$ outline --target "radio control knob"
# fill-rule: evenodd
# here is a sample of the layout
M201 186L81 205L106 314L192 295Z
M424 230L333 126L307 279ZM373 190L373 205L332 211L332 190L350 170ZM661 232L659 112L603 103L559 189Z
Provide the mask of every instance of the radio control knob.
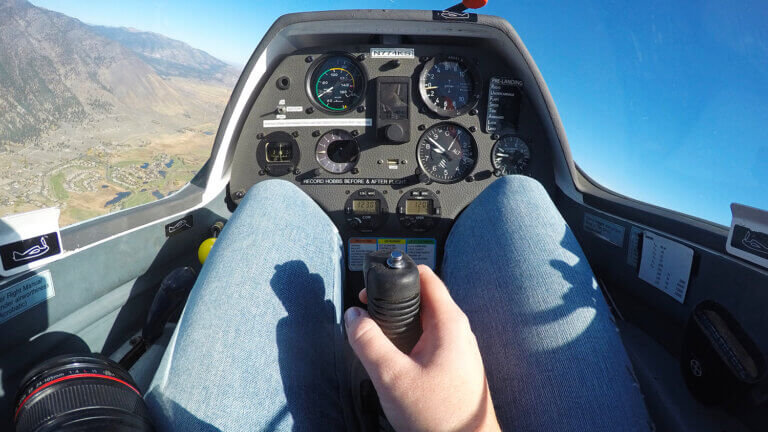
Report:
M385 137L388 141L395 142L405 142L405 132L401 126L397 124L389 124L385 129L384 133Z

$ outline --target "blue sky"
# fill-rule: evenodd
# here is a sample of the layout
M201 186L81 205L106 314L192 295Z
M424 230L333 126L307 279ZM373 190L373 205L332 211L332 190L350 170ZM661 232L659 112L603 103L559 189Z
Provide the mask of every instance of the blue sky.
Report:
M730 221L729 203L736 202L768 209L768 14L768 4L763 0L737 1L633 1L492 0L481 12L505 17L516 28L538 65L558 106L576 162L594 179L624 195L727 225ZM451 2L410 0L348 1L261 1L135 0L128 2L81 0L32 0L36 5L59 11L89 23L130 27L157 32L186 42L232 63L243 65L266 30L277 17L285 13L323 9L382 8L436 9L451 6Z

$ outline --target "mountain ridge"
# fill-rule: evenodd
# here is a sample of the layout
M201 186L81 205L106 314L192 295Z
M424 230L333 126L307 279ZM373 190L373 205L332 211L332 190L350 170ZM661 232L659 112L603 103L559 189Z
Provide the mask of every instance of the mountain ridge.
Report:
M197 104L171 84L171 78L191 79L230 88L234 85L238 72L235 68L203 51L159 34L122 28L90 25L61 13L38 7L25 0L0 0L0 142L21 142L40 135L65 123L76 123L112 114L155 113L159 115L184 115Z
M194 79L220 81L225 85L234 86L239 74L238 70L231 65L219 59L200 49L193 47L182 41L176 40L155 32L145 31L129 27L115 27L96 25L89 25L93 32L119 43L135 53L152 67L160 75L164 77L176 76Z

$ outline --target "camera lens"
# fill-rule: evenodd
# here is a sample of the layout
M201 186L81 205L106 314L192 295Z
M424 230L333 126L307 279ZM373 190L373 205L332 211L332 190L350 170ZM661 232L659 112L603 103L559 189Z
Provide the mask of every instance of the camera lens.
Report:
M128 372L117 363L97 354L59 356L46 361L28 373L23 380L17 395L13 419L17 432L72 432L111 431L122 432L153 431L145 403L135 383Z

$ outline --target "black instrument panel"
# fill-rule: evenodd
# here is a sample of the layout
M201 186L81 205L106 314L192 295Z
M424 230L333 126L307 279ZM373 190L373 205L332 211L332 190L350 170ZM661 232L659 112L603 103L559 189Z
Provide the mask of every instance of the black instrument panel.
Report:
M454 219L479 193L501 175L518 174L534 176L547 187L554 184L552 163L542 126L524 93L524 83L512 67L501 62L506 57L487 48L460 46L397 46L397 58L376 55L380 46L338 46L328 50L300 51L286 57L273 71L253 103L239 137L234 156L228 198L236 205L254 183L274 178L293 182L313 198L328 214L339 229L347 252L353 254L351 239L419 239L434 242L434 266L439 267L443 245ZM348 256L348 277L357 278L359 273ZM276 144L266 138L276 135L281 139Z

